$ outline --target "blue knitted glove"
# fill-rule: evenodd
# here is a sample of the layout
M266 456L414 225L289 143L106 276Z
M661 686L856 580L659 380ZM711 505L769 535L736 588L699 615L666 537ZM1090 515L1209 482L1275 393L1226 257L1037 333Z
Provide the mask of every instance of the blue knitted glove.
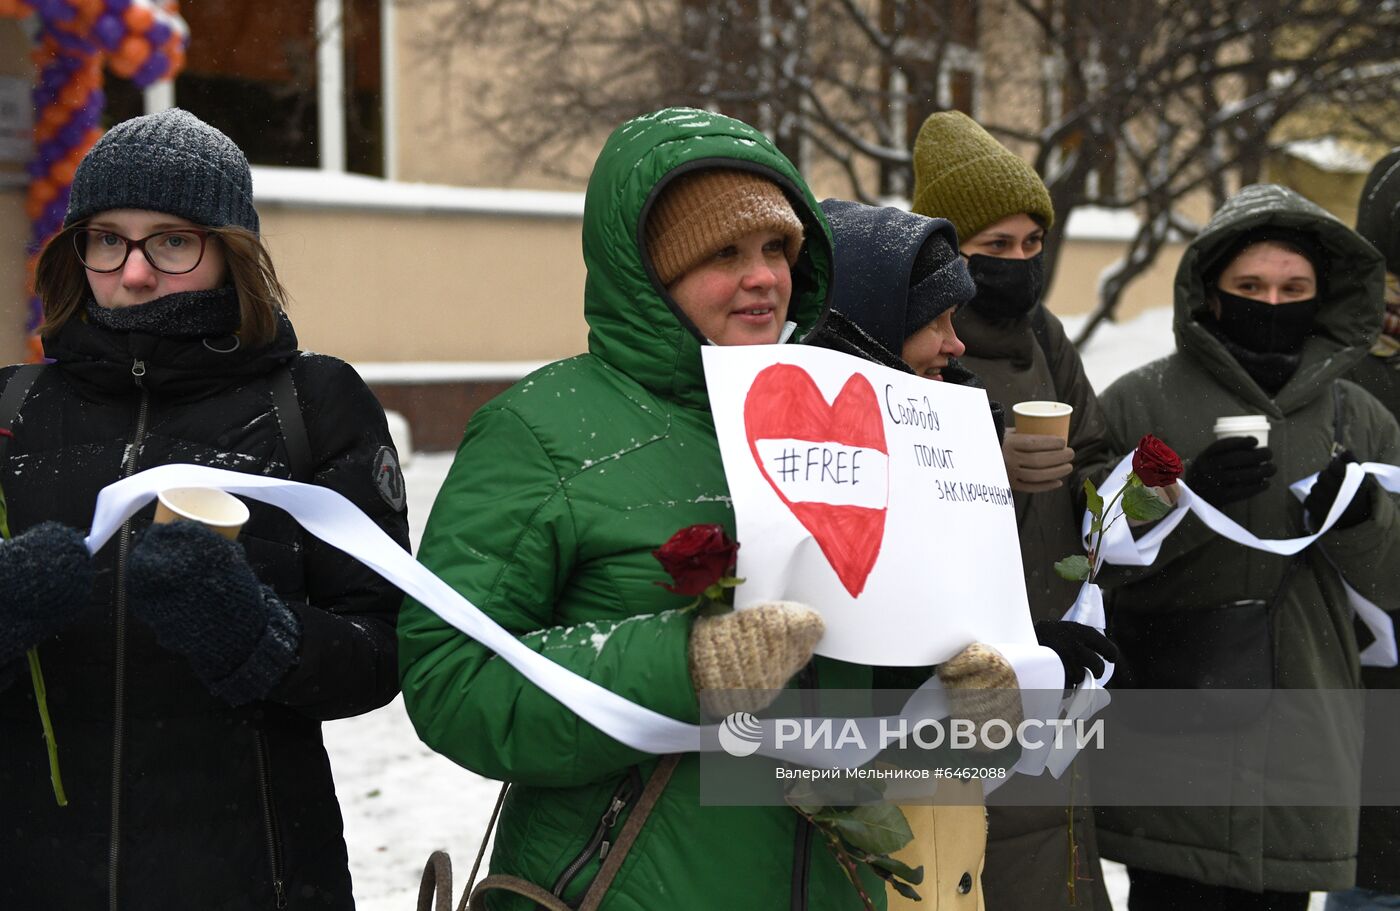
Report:
M4 664L71 625L78 615L89 606L94 576L91 560L81 533L56 522L44 522L7 541L0 542L0 664Z
M197 676L217 696L234 706L264 698L295 663L301 632L299 621L270 588L261 584L246 560L241 546L194 522L181 521L152 527L139 538L128 559L128 590L132 611L152 628L161 646L187 656Z

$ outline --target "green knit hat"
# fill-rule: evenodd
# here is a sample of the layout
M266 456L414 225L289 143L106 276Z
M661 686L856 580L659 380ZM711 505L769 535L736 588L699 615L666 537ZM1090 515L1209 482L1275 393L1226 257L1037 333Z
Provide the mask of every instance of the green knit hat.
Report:
M913 212L924 216L946 218L955 225L960 244L1003 218L1022 213L1030 215L1047 230L1054 222L1053 205L1044 183L1029 164L1006 148L968 116L955 110L930 114L918 133L913 150L914 176Z

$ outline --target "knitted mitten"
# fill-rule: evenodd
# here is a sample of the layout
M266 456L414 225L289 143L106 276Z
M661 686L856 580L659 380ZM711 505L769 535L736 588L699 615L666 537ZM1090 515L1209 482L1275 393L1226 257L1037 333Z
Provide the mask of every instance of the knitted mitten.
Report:
M937 667L937 675L947 692L951 717L972 720L979 732L987 721L998 718L1006 721L1014 731L1023 719L1021 700L1018 683L1012 667L1000 653L986 644L974 642L955 656ZM979 739L975 750L986 751Z
M45 522L7 541L0 542L0 665L67 628L89 604L94 576L91 560L81 533L55 522Z
M128 591L133 612L152 628L161 646L187 656L197 676L216 696L235 706L265 697L295 663L301 632L299 621L270 588L261 584L245 559L241 546L192 521L152 526L135 545L128 560Z
M805 605L793 602L769 602L744 610L696 619L691 633L689 647L690 676L703 712L711 718L721 718L736 712L757 712L771 703L790 678L808 662L825 629L821 616Z

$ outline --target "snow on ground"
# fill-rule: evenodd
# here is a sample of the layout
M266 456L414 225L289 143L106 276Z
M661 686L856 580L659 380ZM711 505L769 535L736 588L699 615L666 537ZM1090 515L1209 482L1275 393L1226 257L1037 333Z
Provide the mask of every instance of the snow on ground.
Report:
M461 892L499 790L499 784L462 769L420 744L399 698L388 706L360 717L325 724L325 736L345 817L346 836L359 911L405 911L415 906L418 883L424 863L432 851L442 849L452 853L457 892ZM1171 309L1160 307L1122 324L1104 324L1082 353L1088 377L1100 391L1121 374L1172 351ZM452 461L452 454L419 453L404 467L415 552L434 497ZM1105 878L1116 909L1126 909L1127 879L1121 865L1105 863ZM1063 320L1071 337L1082 323L1083 317ZM1321 901L1314 899L1313 911L1320 911Z

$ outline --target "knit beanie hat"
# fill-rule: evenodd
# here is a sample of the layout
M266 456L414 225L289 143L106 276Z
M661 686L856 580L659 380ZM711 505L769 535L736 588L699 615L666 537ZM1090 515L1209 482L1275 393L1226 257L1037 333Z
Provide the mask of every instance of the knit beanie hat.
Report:
M976 122L961 112L948 111L931 114L922 125L913 150L914 180L913 211L924 216L948 218L955 225L960 244L1003 218L1022 213L1028 214L1047 230L1054 222L1054 212L1047 188L1031 166L1000 143Z
M223 133L182 109L174 109L126 120L109 129L86 154L76 171L63 227L103 211L122 208L151 210L175 215L209 227L240 226L258 234L260 221L253 205L252 179L248 161L238 146Z
M713 254L748 233L772 229L786 236L785 254L790 265L795 262L804 237L802 224L782 190L771 181L752 173L730 169L709 169L683 175L666 187L651 209L645 228L647 253L662 284L668 286Z
M930 234L919 251L912 266L904 330L905 340L938 318L943 312L965 303L976 293L965 263L961 260L956 244L952 244L940 231Z

